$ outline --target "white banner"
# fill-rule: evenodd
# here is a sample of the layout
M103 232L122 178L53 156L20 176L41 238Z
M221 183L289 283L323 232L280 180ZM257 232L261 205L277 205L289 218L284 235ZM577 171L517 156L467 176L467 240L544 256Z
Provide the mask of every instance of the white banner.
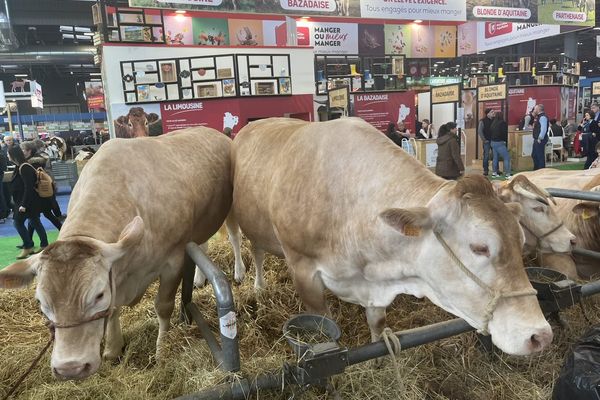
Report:
M443 21L466 21L466 2L463 0L361 0L361 18L377 18L392 19L413 20L415 19Z
M560 25L554 25L525 23L496 22L477 22L477 51L480 52L516 44L542 38L560 34Z
M280 0L280 5L283 10L299 11L326 12L332 12L336 10L337 6L335 0Z
M297 25L301 27L309 27L310 31L310 46L314 46L314 54L358 54L358 24L346 23L334 23L324 22L314 23L310 22L306 23L301 22Z
M155 0L159 3L166 3L185 4L203 6L217 6L221 5L222 1L223 0Z
M0 108L2 108L6 107L6 102L4 89L3 82L4 81L0 81Z
M36 81L32 81L28 84L30 84L31 99L31 103L32 107L36 108L40 108L43 109L43 103L42 86L38 83Z

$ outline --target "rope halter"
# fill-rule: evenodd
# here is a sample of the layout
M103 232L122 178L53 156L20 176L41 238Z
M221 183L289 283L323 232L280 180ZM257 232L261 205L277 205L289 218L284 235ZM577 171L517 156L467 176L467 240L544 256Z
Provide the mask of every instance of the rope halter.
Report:
M114 308L114 296L113 298L114 291L113 287L115 283L112 276L112 268L109 272L109 287L111 297L109 307L103 311L99 312L95 314L89 318L83 319L77 322L73 323L58 323L52 320L46 316L47 320L46 325L49 329L53 338L56 329L64 329L77 327L92 322L99 320L104 319L104 330L106 330L108 319L113 314Z
M519 291L505 292L494 289L484 282L470 270L465 265L442 237L440 233L434 230L435 236L447 253L453 262L458 266L460 270L483 290L488 293L490 299L485 309L485 313L483 317L483 321L482 328L477 331L479 333L485 335L489 335L488 325L498 304L501 299L522 297L529 296L537 296L537 291L532 288Z

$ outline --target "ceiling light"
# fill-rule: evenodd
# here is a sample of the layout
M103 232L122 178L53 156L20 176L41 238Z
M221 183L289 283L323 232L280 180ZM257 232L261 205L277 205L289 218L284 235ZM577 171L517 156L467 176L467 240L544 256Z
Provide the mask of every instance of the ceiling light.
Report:
M589 73L592 73L594 71L592 70L588 70Z
M423 20L418 19L414 20L415 21L413 22L418 24L424 22L422 21Z
M93 78L89 80L93 82L98 82L102 80L97 78Z
M85 27L75 27L75 31L78 32L90 32L92 31L91 28Z
M187 12L184 10L176 10L175 13L178 14L184 14Z
M560 55L565 55L565 53L563 52L561 52Z
M16 74L13 76L18 77L26 77L29 75L27 74Z
M594 27L593 30L600 30L600 27Z
M90 40L91 42L92 38L93 37L88 36L80 35L76 35L76 38L82 40Z
M83 33L83 35L89 36L93 36L95 34L92 32L85 32L87 33Z
M101 73L97 72L93 72L89 74L92 76L101 76Z
M5 68L17 68L20 66L16 65L1 65L0 67Z

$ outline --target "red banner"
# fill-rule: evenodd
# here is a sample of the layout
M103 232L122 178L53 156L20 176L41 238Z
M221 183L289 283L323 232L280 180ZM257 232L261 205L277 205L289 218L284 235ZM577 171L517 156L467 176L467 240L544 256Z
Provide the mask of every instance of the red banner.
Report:
M380 93L358 94L354 94L354 115L363 119L381 131L385 133L390 122L397 123L403 121L407 129L414 133L415 129L416 108L415 107L415 95L413 91L399 93Z
M537 104L544 104L545 112L549 119L555 118L559 120L561 116L561 87L557 86L551 86L549 87L538 87L510 88L508 92L509 100L509 112L508 121L509 125L518 125L519 122L532 107Z
M87 97L87 101L88 109L92 110L95 109L105 109L104 98L103 94L102 96L95 96Z
M176 102L161 103L161 114L164 133L174 130L197 126L207 126L222 131L229 127L235 134L249 122L253 120L271 117L281 117L286 116L310 120L313 112L312 95L297 95L282 97L278 96L254 98L237 98L227 99L195 100Z

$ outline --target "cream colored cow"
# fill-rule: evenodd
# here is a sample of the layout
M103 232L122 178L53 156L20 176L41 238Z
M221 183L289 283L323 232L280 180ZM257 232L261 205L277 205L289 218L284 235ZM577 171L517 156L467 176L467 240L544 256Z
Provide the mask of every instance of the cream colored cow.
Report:
M160 283L155 303L159 326L157 350L165 333L168 329L176 294L184 266L192 262L185 256L185 246L189 241L205 242L219 229L229 210L231 202L230 155L231 140L214 129L192 128L153 138L115 139L105 143L86 166L71 196L67 219L56 242L37 255L9 266L0 272L0 289L21 287L37 277L36 297L44 314L56 326L55 339L51 360L52 371L59 377L74 379L84 378L94 373L101 364L100 351L106 322L105 359L115 359L121 355L124 342L119 322L119 309L125 305L135 305L144 294L148 286L158 279Z
M317 123L281 118L255 121L243 128L234 141L232 151L234 191L232 213L229 225L236 256L236 280L242 280L245 268L240 257L237 222L252 244L257 270L256 287L262 287L262 262L265 251L285 257L298 293L309 312L328 313L325 288L342 299L365 307L373 341L378 339L384 327L386 309L398 294L405 293L428 298L442 308L464 319L481 331L490 332L494 343L505 352L513 354L529 354L545 348L552 341L552 331L542 314L524 270L521 255L525 235L517 222L522 207L515 203L503 204L485 177L470 176L456 182L437 177L366 122L353 118Z

